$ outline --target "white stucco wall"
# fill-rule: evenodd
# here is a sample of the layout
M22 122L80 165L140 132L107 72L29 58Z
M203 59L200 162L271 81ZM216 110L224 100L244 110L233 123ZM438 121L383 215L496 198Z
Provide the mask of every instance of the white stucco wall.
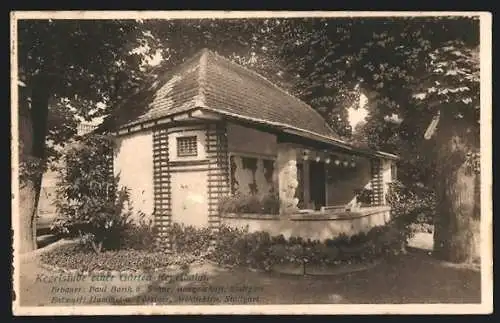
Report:
M207 171L195 171L191 172L177 172L171 174L171 180L172 198L171 202L172 210L172 221L178 223L199 228L208 226L208 204L207 181Z
M181 127L170 128L168 136L169 150L169 160L172 162L179 161L183 161L202 160L206 158L206 153L205 149L206 145L206 130L201 127L189 126ZM198 156L177 156L177 138L185 136L197 136L197 148Z
M120 175L120 180L119 184L130 189L131 197L131 202L134 210L144 212L149 219L152 219L153 208L154 204L153 195L153 143L151 131L144 131L118 137L116 139L117 144L114 153L114 173Z
M277 139L276 135L231 123L227 123L228 152L241 152L249 154L276 156L277 152Z
M318 240L323 241L327 239L331 239L343 234L351 236L361 232L368 232L372 227L385 225L390 219L390 211L389 207L384 206L380 207L371 207L359 212L351 212L348 214L341 214L342 218L333 216L299 215L291 215L289 219L280 218L275 216L249 215L224 215L221 219L223 224L237 228L243 228L248 227L249 232L258 232L263 231L267 232L272 236L277 236L283 234L284 238L297 237L301 237L305 239Z
M208 176L206 160L207 158L206 146L207 134L205 125L190 125L192 126L172 127L168 129L169 157L171 177L171 195L172 221L181 224L200 228L208 226ZM186 136L197 136L197 156L177 156L177 138Z

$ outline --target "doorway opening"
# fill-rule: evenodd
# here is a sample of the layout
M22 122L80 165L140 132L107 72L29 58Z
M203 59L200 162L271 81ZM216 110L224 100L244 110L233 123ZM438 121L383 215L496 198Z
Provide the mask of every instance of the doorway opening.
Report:
M321 162L311 161L309 167L309 172L310 182L309 180L310 200L312 205L315 210L320 210L322 206L326 206L326 172L325 163Z

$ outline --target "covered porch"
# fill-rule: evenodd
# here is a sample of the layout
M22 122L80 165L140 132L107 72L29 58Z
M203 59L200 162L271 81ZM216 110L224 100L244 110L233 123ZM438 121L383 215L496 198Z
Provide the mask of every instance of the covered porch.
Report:
M260 212L221 212L221 223L231 226L248 227L250 232L265 231L273 235L283 235L287 238L292 236L315 240L331 239L342 234L349 236L367 231L373 227L383 225L390 220L390 207L386 201L388 185L395 177L397 156L383 153L353 148L346 145L333 145L332 143L282 133L277 136L275 160L273 171L273 187L270 191L275 194L279 202L279 212L272 213ZM240 178L235 180L241 182Z
M276 168L278 183L279 198L281 202L280 214L317 214L349 212L366 208L387 206L386 198L388 191L388 184L394 180L396 175L395 158L384 158L373 153L350 152L336 148L327 148L291 142L279 142L277 151Z

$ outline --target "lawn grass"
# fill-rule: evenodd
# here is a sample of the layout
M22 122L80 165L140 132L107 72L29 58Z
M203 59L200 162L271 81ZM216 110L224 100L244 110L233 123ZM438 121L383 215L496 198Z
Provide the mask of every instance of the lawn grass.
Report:
M244 294L250 298L248 302L240 300L242 304L251 304L256 302L250 296L257 298L257 304L294 304L371 303L375 304L390 303L398 304L409 303L480 303L480 271L461 268L451 268L432 258L427 253L412 251L406 255L402 255L389 262L385 262L366 271L334 276L301 276L254 272L241 268L225 271L215 270L208 282L198 282L186 283L182 286L209 286L224 287L226 291L233 286L250 286L258 290L251 293ZM147 299L152 300L156 299L160 300L167 296L164 290L152 288L148 293L135 297L136 300ZM179 299L186 296L186 292L176 292L176 287L181 285L170 284L171 289L168 296L180 303ZM221 303L225 303L225 297L234 293L217 293ZM199 302L205 304L202 298Z

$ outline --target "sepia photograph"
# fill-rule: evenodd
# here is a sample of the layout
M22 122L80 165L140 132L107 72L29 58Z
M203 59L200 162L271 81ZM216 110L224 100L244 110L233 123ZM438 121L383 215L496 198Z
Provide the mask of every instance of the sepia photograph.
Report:
M10 16L12 153L13 315L204 314L487 314L493 311L493 293L491 87L492 19L489 13L444 12L240 11L13 11Z

